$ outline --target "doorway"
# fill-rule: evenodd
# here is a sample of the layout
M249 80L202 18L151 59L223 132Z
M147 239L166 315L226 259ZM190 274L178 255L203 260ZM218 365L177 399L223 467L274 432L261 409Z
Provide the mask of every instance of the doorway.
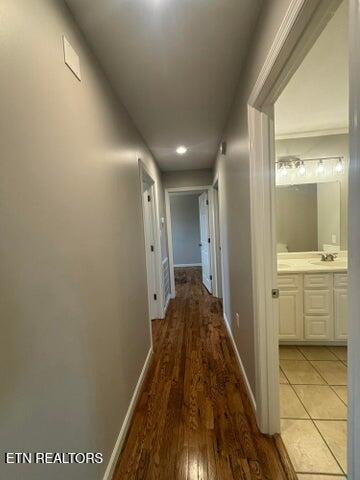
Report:
M303 229L291 239L288 235L286 241L279 240L276 220L278 208L276 190L277 177L306 176L312 170L321 177L326 171L343 175L346 171L346 156L341 153L324 153L292 152L289 146L279 154L279 145L275 143L276 102L315 44L347 6L345 1L301 2L289 9L289 16L280 29L248 101L251 165L251 206L253 281L256 341L256 392L258 420L262 431L268 433L280 432L279 389L279 326L287 344L298 343L301 336L302 345L288 345L281 356L297 356L303 367L314 374L313 380L330 392L334 402L330 402L332 408L336 400L342 412L337 420L339 429L331 432L329 420L313 417L324 415L325 408L317 414L309 405L314 397L306 399L307 390L311 390L302 377L296 396L301 407L308 406L299 421L313 423L314 428L305 435L309 454L313 456L316 444L315 437L323 441L327 451L320 447L322 458L327 457L332 465L319 470L315 464L299 474L328 474L343 477L347 471L354 472L354 444L357 440L354 426L349 433L349 463L347 467L346 440L339 445L339 438L346 436L346 422L344 416L346 382L343 376L339 385L334 385L328 374L329 367L333 370L339 366L343 375L348 359L343 346L346 340L344 321L336 322L336 315L340 320L346 315L347 301L344 289L351 288L351 275L347 276L347 255L342 253L343 241L338 215L334 215L330 230L326 231L315 216L312 228ZM321 220L327 215L329 202L341 202L342 194L337 185L307 185L298 189L291 180L288 190L292 190L293 200L289 200L289 191L283 190L278 198L287 197L286 208L312 196L318 210L323 212ZM286 263L301 262L298 252L289 252L288 243L298 241L301 237L317 251L311 260L319 269L316 276L298 267L292 270L291 275L277 275L282 268L285 274ZM346 272L325 272L320 254L331 259L338 256L339 264ZM293 366L288 357L285 362L288 373L281 371L281 381L295 391ZM327 138L322 148L329 148L333 139L330 135L348 133L323 129L322 134ZM346 149L356 136L357 125L350 125ZM294 446L299 452L300 432L293 433ZM351 313L347 319L350 331L356 331ZM293 450L292 461L299 472L301 467ZM332 33L326 43L331 55L336 50L331 47ZM349 419L358 418L350 404ZM293 132L291 142L298 141L299 135ZM324 206L319 205L325 195L329 200ZM309 234L313 230L313 238L305 238L303 233ZM349 19L345 13L344 20L347 29ZM309 357L314 355L322 355L322 360ZM354 383L350 367L349 381ZM320 273L324 282L317 283ZM319 114L315 107L313 117ZM282 228L283 237L288 234ZM349 240L353 237L349 229ZM350 189L349 206L352 198ZM311 339L312 345L305 344Z
M143 215L145 250L147 279L148 300L150 320L162 318L163 314L164 298L164 290L161 279L160 261L161 257L159 231L157 219L157 208L156 187L155 182L139 159L140 180L141 188L141 196Z
M176 295L175 286L175 268L200 268L202 281L208 292L217 296L217 274L215 248L215 218L214 213L213 190L211 186L199 187L186 187L165 189L165 198L167 221L168 243L171 285L171 295L173 299Z
M281 435L296 471L313 475L314 480L322 475L339 475L342 479L347 473L347 303L348 275L347 228L349 130L348 65L348 1L343 0L274 104L275 158L274 168L276 205L275 212L278 286L279 290L280 423ZM313 111L309 114L310 104Z

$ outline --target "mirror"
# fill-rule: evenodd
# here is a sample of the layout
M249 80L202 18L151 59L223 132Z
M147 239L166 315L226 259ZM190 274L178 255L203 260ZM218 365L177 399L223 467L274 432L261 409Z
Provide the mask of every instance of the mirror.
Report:
M293 185L278 185L276 189L277 238L278 252L327 251L336 248L340 249L340 182L322 182Z

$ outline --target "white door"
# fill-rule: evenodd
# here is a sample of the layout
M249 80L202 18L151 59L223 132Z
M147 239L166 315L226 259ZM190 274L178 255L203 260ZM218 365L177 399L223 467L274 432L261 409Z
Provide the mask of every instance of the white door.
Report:
M202 274L202 279L203 283L210 293L212 293L211 261L210 256L210 247L209 224L209 217L208 196L206 191L200 195L199 200L200 228L200 242L201 252Z
M148 188L145 184L145 190L143 194L144 220L145 239L146 257L147 277L149 304L150 318L153 319L157 317L157 303L159 300L159 295L156 291L156 270L155 247L154 211L153 208L154 203L153 192L153 187Z

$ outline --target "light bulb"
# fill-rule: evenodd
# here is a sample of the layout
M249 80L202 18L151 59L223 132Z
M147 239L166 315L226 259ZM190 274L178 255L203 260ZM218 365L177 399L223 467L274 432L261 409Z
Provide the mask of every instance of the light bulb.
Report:
M343 172L344 168L343 164L341 159L339 159L335 167L335 171L340 174L341 173Z
M282 164L282 165L279 170L280 175L284 177L285 176L287 176L288 172L286 167L285 164Z
M303 161L302 161L298 168L298 172L299 176L305 176L306 174L306 168Z
M316 173L319 175L323 174L325 172L325 168L322 160L320 160L316 170Z

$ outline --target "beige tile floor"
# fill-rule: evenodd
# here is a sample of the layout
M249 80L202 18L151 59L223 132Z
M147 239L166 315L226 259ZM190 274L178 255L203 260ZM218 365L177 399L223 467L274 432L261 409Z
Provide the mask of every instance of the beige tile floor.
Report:
M280 395L281 433L299 480L338 480L346 478L347 394L347 354L346 347L304 346L280 346Z

